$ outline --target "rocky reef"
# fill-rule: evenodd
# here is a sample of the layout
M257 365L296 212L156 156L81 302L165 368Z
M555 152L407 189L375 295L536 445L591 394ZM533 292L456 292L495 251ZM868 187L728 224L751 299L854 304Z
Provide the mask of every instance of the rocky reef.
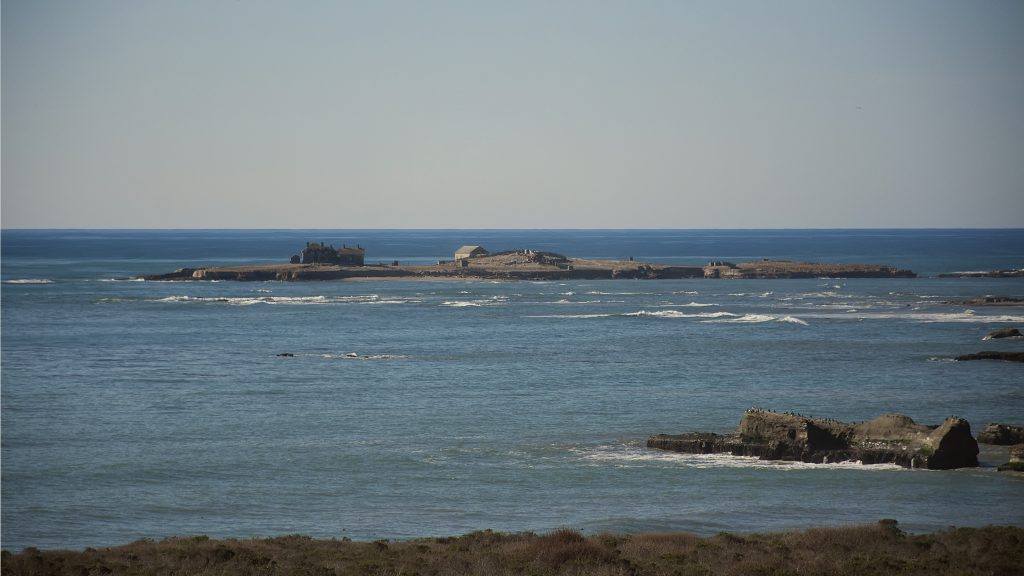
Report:
M946 304L976 307L983 306L1024 306L1024 298L1004 296L988 296L984 297L964 300L945 301Z
M993 360L997 360L1017 362L1024 362L1024 351L981 351L981 352L956 356L955 361Z
M998 423L991 423L986 426L984 430L978 434L977 441L980 443L996 445L1005 445L1024 444L1024 427Z
M982 339L987 340L1009 338L1021 338L1022 335L1018 328L1005 328L1003 329L999 329L991 332Z
M948 469L978 466L978 443L971 434L970 424L962 418L952 416L937 426L917 424L909 417L896 414L887 414L866 422L855 424L752 407L744 413L735 434L693 433L678 435L659 434L648 438L647 447L689 453L729 453L740 456L752 456L767 460L785 460L817 463L856 461L866 464L892 463L909 468Z
M954 272L939 274L939 278L1009 278L1024 277L1024 269L1008 269L1006 270L980 271L968 271Z

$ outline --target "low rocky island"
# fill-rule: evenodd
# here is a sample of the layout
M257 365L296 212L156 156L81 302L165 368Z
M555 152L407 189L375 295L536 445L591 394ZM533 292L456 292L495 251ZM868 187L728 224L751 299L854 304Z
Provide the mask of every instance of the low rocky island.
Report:
M734 434L692 433L677 435L660 434L649 438L646 445L650 448L697 454L728 453L739 456L751 456L766 460L784 460L818 463L858 461L864 464L892 463L909 468L948 469L978 466L978 443L971 434L970 424L962 418L950 417L938 426L921 425L904 415L889 414L858 424L772 411L761 408L752 408L743 414L738 429Z
M706 265L676 265L645 263L629 259L593 259L571 258L557 253L525 249L491 253L479 246L465 246L456 251L454 259L441 261L434 265L364 264L364 250L361 246L336 248L320 243L308 243L301 256L295 254L288 263L241 266L182 268L170 273L149 275L143 279L154 281L209 280L263 281L273 280L292 281L362 279L470 279L517 280L664 279L705 278L753 279L776 278L916 278L915 272L890 266L869 264L826 264L767 259L748 263L711 262Z

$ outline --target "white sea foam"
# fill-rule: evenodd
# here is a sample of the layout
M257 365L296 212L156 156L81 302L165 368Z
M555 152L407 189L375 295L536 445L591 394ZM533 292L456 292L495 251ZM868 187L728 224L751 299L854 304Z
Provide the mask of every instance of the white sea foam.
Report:
M801 462L762 460L755 457L736 456L729 454L689 454L627 446L601 446L594 449L572 449L581 458L588 461L611 464L621 467L642 467L653 464L658 465L670 464L682 467L702 469L731 468L740 468L788 471L840 469L845 470L884 471L903 471L907 470L896 464L881 464L865 465L857 461L848 461L818 464Z
M777 316L765 314L746 314L746 315L730 318L725 318L710 320L705 320L705 322L712 323L727 323L756 324L770 322L777 322L797 324L807 326L808 324L806 321L794 316Z
M940 323L944 322L963 323L1024 323L1024 316L1016 315L981 315L973 313L919 313L911 310L907 312L880 312L846 311L843 315L823 313L812 313L800 314L806 318L834 319L847 320L903 320L927 323Z
M204 297L184 295L175 295L153 300L154 302L169 303L186 303L223 304L237 306L248 306L260 304L277 305L311 305L334 304L402 304L419 302L418 300L397 298L383 299L377 294L368 295L336 296L322 296L324 295L295 297L283 296L250 296L238 297L234 296L212 297Z
M797 324L806 326L810 325L807 322L799 318L792 316L785 316L777 318L777 321Z
M622 314L623 316L636 317L678 318L714 318L739 317L739 315L734 313L726 312L694 313L690 313L673 310L659 310L655 311L641 310L640 311Z
M527 318L538 318L561 319L583 319L606 318L617 316L616 314L555 314L553 315L528 315Z
M472 307L480 307L486 305L478 301L445 301L440 305L444 306L457 308Z
M8 284L36 285L39 284L51 284L55 282L49 279L39 278L28 278L26 279L18 279L4 280L3 283Z
M113 278L102 278L98 280L101 282L146 282L145 278L139 277L115 277Z

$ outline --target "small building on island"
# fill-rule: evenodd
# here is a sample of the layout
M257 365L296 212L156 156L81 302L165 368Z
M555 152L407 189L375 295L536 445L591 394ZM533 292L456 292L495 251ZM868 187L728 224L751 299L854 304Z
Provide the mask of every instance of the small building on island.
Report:
M481 246L471 245L459 247L454 254L455 262L476 257L486 256L490 253Z
M351 247L344 245L339 249L325 243L307 243L302 253L301 264L325 264L349 266L363 266L365 251L361 246ZM297 258L293 257L293 262Z

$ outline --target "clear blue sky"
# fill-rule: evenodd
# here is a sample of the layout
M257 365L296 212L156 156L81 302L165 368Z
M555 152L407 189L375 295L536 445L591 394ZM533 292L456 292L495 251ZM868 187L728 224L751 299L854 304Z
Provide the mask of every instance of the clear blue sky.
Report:
M1021 227L1024 219L1024 1L569 1L450 1L4 0L2 4L2 227L525 228Z

